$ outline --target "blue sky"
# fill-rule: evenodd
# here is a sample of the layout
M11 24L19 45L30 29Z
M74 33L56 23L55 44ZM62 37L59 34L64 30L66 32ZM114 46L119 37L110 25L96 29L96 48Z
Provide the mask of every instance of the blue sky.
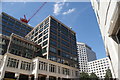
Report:
M77 41L86 43L86 44L90 46L96 54L98 59L106 57L106 55L103 43L99 29L98 23L97 22L96 17L93 10L90 2L56 2L49 2L31 19L32 20L28 23L34 27L39 23L44 20L47 16L52 15L59 20L69 27L73 27L71 28L76 32L77 36ZM18 19L20 19L21 16L22 18L24 14L28 17L26 18L30 18L34 13L43 3L41 2L6 2L2 3L2 11L7 13L8 14Z

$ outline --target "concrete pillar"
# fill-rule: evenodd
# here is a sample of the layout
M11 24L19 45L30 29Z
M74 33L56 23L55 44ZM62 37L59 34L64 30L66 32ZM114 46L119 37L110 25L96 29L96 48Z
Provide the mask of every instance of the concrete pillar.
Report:
M46 80L49 80L49 75L47 75Z
M20 74L19 73L15 73L15 76L16 80L19 80L19 76Z
M47 65L47 72L49 72L49 62Z
M0 80L2 80L4 77L6 68L8 61L8 55L5 55L3 58L2 64L1 67L1 71Z
M38 76L39 66L39 60L38 57L35 61L35 72L34 76L35 80L38 80Z
M21 67L21 62L23 61L19 60L18 67L19 70Z
M34 78L34 80L38 80L38 74L35 73Z
M32 77L29 75L29 80L31 80Z
M56 77L56 80L58 80L58 77Z

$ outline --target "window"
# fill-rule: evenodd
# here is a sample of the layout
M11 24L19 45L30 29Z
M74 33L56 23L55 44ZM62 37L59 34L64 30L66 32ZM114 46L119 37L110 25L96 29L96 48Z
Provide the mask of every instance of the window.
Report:
M57 31L51 28L50 31L51 33L56 34L57 34Z
M62 68L62 70L63 74L68 75L70 75L70 70L66 68Z
M30 70L30 67L31 63L23 61L21 63L21 69L26 70Z
M50 40L50 44L56 46L57 46L57 42L52 40Z
M38 31L41 32L43 31L43 28L42 28Z
M43 46L47 45L48 41L49 40L47 40L43 42Z
M47 47L46 47L42 49L42 53L48 52L47 51Z
M43 38L43 40L47 39L48 38L48 34L46 34Z
M67 38L66 36L62 34L61 37L63 39L68 41L69 42L68 36Z
M39 61L39 69L42 70L48 71L47 70L47 65L49 65L45 62Z
M61 47L62 49L63 50L67 52L69 52L69 49L66 47L63 46Z
M43 26L43 23L41 23L40 28L44 27Z
M67 42L63 40L61 40L61 43L66 46L69 47L69 46L68 42Z
M57 21L55 19L51 18L51 23L56 25L57 23Z
M48 24L44 26L44 30L45 29L50 25Z
M42 35L42 32L39 36L39 39Z
M42 42L42 38L38 40L38 45L41 41Z
M54 53L56 53L56 51L57 53L56 48L50 47L50 51Z
M45 22L46 25L49 21L49 20L48 18Z
M51 39L57 40L57 39L56 35L50 34L50 38L53 38Z
M34 41L38 40L37 39L37 38L38 37L34 38Z
M38 34L38 32L36 32L35 35L36 37Z
M49 55L49 59L53 61L56 61L57 59L55 56Z
M8 58L7 68L8 67L18 68L18 66L19 60L12 58Z
M56 73L56 65L50 64L49 65L49 72L53 72Z
M58 68L58 72L60 75L61 70L59 65Z
M45 35L48 31L48 30L47 28L44 32Z
M58 50L58 54L60 57L61 53L60 50Z
M36 63L34 62L32 62L32 70L36 69L35 68Z

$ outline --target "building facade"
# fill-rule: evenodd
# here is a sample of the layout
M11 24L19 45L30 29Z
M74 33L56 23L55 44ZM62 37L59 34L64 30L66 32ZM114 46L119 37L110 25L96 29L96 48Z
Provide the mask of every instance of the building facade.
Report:
M112 74L113 74L113 69L112 69L110 60L107 56L106 58L104 58L92 61L88 62L88 73L91 74L89 73L94 73L101 79L105 78L106 73L107 69L110 69ZM114 78L114 75L111 76Z
M107 55L110 59L112 63L112 67L114 72L115 77L119 79L120 79L120 63L119 65L120 61L120 22L119 24L120 20L120 1L118 0L106 0L108 1L102 0L91 0L91 3L93 7L94 11L96 15L99 26L101 33L104 43Z
M34 28L29 25L20 21L21 20L18 20L15 18L3 12L2 13L0 16L2 19L2 21L0 21L0 32L1 30L0 34L1 33L5 35L9 36L13 33L14 33L23 37L27 35L27 34Z
M0 34L0 55L4 55L7 51L8 43L9 45L10 38L11 37L7 36Z
M94 51L87 45L85 43L77 42L77 47L78 55L79 65L80 73L83 72L88 72L88 67L87 63L90 61L96 60L96 55Z
M49 59L56 62L71 66L72 67L78 67L77 51L76 40L76 33L61 22L52 16L48 16L48 17L35 27L31 32L26 35L26 39L27 38L32 41L33 41L39 45L43 46L42 47L43 52L42 50L42 52L43 56L47 59Z
M29 32L34 28L30 26L31 25L26 24L15 18L3 12L0 14L0 55L2 55L6 53L9 41L8 37L13 33L23 37L25 37L27 34Z
M12 17L8 15L5 13L1 13L3 14L2 19L3 24L1 26L2 33L0 35L0 51L2 55L0 55L0 80L2 79L11 80L9 79L29 80L45 80L49 78L49 80L77 80L75 79L79 78L79 72L77 64L79 63L77 63L76 42L76 35L73 31L66 27L62 26L63 24L57 21L50 16L47 18L30 32L26 37L24 37L28 30L29 31L30 31L29 26L27 28L27 24L23 23L21 23L22 22L18 20L18 21ZM17 31L13 31L16 25L17 27L16 23L20 22L20 24L22 26L18 26ZM6 20L5 21L7 21L6 26L4 25L4 18L3 18L4 16ZM17 21L13 22L9 21L12 19ZM24 32L24 28L26 29L26 33L23 33ZM50 22L53 27L50 28ZM58 29L58 24L61 25ZM11 24L15 26L10 26L9 24ZM12 27L9 29L7 29L7 27ZM47 52L49 52L49 56L48 54ZM24 34L19 33L21 32ZM24 26L25 24L26 26L26 27ZM10 33L7 32L11 31L10 32ZM67 41L68 39L69 41L69 42ZM74 43L69 43L72 42ZM6 16L7 15L7 19ZM6 29L6 33L5 31Z
M0 80L2 80L4 78L6 80L12 80L10 79L15 80L17 79L22 80L47 80L45 79L54 80L69 80L67 79L71 80L73 79L75 80L79 78L78 68L77 70L76 68L61 64L50 60L39 57L36 57L32 59L25 58L20 56L16 56L16 55L10 53L6 53L2 58L0 62Z

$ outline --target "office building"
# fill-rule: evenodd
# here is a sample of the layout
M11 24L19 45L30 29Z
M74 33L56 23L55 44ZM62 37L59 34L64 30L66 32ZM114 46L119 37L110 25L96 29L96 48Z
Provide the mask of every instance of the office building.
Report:
M26 34L32 30L34 28L29 25L25 23L24 23L17 19L3 12L0 14L1 21L0 22L0 34L2 34L0 37L0 55L6 54L4 53L8 50L6 50L9 42L8 37L13 33L19 35L23 37L26 35L28 35Z
M77 42L77 47L78 55L79 65L80 73L83 72L88 72L88 67L87 63L91 61L96 60L96 55L94 51L87 45L85 43Z
M48 16L48 17L35 27L31 32L26 35L26 39L27 38L32 41L33 41L39 45L41 45L42 49L42 53L45 58L60 63L74 67L78 67L77 51L76 40L76 33L68 27L58 20L52 16Z
M0 34L0 55L3 55L7 52L7 48L9 43L10 38L11 37L7 36Z
M91 74L89 73L94 73L101 79L105 78L106 72L109 68L110 69L112 74L113 74L113 71L111 65L110 59L107 57L105 58L104 58L92 61L88 62L88 73ZM111 76L114 78L114 75Z
M80 77L79 76L78 69L76 68L61 64L50 60L39 57L35 57L34 59L30 59L19 56L14 55L10 53L6 53L3 57L1 61L0 62L0 73L1 71L0 79L4 79L3 78L7 80L13 79L26 80L34 80L36 79L41 80L45 80L49 78L51 80L56 80L56 79L60 80L73 79L75 80Z
M107 56L109 57L111 61L114 74L116 78L120 79L120 63L119 65L120 59L120 1L118 0L106 0L108 1L102 0L91 0L91 3L97 18L97 19L101 33L104 43Z
M1 31L3 31L1 35L0 33L0 48L2 56L1 54L0 57L0 80L4 79L9 80L13 79L26 80L37 80L35 79L41 80L45 80L49 78L49 80L65 80L67 79L72 80L70 79L75 80L78 78L79 78L79 73L77 68L77 62L76 45L76 38L75 33L68 28L63 26L63 27L59 26L60 31L57 31L58 29L51 28L45 24L51 25L48 23L50 22L43 22L42 30L37 27L39 27L39 25L32 30L32 34L33 33L35 33L33 37L36 39L30 39L32 38L27 36L25 37L24 38L23 34L14 34L17 32L10 32L10 34L6 32L4 34L4 30ZM38 28L38 29L41 33L40 34L37 38L35 37L34 36L38 34L39 33L36 28ZM41 39L37 40L35 40L42 35L42 42L41 44L40 41ZM52 54L48 56L45 55L47 54L46 51L50 53ZM66 45L67 40L71 40L68 43L68 45ZM64 32L60 30L64 28L65 30ZM64 24L56 23L53 25L57 24L62 25ZM2 30L3 29L7 26L2 26ZM56 31L59 35L59 36L54 33ZM75 43L70 44L73 40L73 43L75 40ZM57 42L56 39L56 38L59 38ZM46 18L48 19L52 18L50 17ZM12 27L10 31L12 31L13 28ZM52 38L47 39L51 36ZM48 46L48 41L49 43L50 46ZM72 47L69 46L74 46L74 48ZM9 22L9 24L13 24L11 23ZM22 23L26 25L28 24ZM50 31L50 30L52 31L51 34ZM61 38L64 37L65 39ZM22 31L23 30L19 31L22 32ZM48 32L50 33L48 35ZM66 37L67 35L68 37L68 38ZM49 51L47 50L48 48L49 50ZM9 28L8 31L9 33ZM35 29L35 32L33 32L34 31ZM45 31L43 32L40 31ZM29 35L31 32L28 34ZM19 20L18 22L20 22ZM22 25L21 27L23 27ZM56 27L55 25L54 27ZM48 36L47 38L47 34ZM47 26L44 26L45 25ZM68 32L65 32L66 31ZM51 44L53 45L50 45ZM73 64L70 64L71 63Z
M42 50L40 45L38 45L35 43L31 41L27 40L24 38L12 33L10 37L10 39L7 49L7 53L10 53L15 55L20 56L31 59L37 57L37 56L42 57L42 53L41 52Z
M14 33L23 37L27 35L27 34L34 28L29 25L25 23L24 23L17 19L3 12L2 13L0 16L2 19L2 21L0 21L0 32L1 30L0 34L1 33L4 35L10 36L13 32Z

